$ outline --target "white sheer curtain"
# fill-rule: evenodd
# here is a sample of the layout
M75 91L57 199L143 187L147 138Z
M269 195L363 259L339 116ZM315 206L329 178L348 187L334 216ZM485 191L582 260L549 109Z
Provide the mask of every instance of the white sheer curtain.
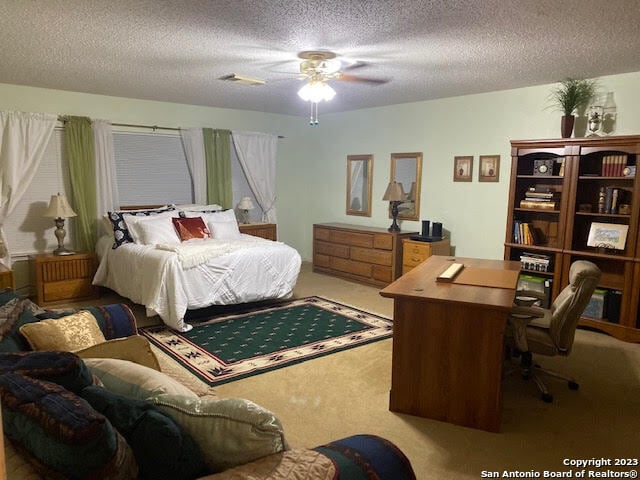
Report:
M203 205L207 203L206 168L203 135L201 128L191 128L189 129L181 129L180 133L189 171L191 175L194 195L194 203Z
M117 183L113 136L113 131L111 123L105 120L92 120L92 127L94 138L94 142L96 169L96 194L97 218L100 219L104 213L109 211L118 210L120 205L119 194ZM97 222L99 226L101 222Z
M277 136L265 133L232 131L232 136L238 157L248 182L254 194L257 201L263 210L263 221L270 223L277 223L275 203L276 197L276 168Z
M37 113L13 112L0 112L0 263L11 268L11 259L7 242L3 229L4 222L14 209L29 186L39 166L47 145L51 138L57 119L57 115Z

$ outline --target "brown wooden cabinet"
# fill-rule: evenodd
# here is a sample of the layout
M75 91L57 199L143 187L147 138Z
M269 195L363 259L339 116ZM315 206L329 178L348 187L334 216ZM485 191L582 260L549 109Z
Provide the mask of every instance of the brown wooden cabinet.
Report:
M35 256L37 303L41 305L74 301L99 297L99 288L91 284L97 268L97 256L93 253L77 253L69 255L40 254Z
M402 251L402 240L412 235L417 235L417 232L389 232L387 229L338 223L327 223L313 225L313 271L337 276L367 284L378 286L386 286L401 275Z
M15 285L14 280L13 271L4 265L0 264L0 288L5 289L3 288L8 288L15 289Z
M408 239L403 239L403 250L402 273L403 275L414 268L432 255L450 255L450 239L445 239L440 241L430 242L424 242Z
M275 241L277 240L277 228L276 224L270 223L252 223L248 224L239 224L240 232L246 234L255 236Z
M640 207L640 182L637 176L623 170L625 165L635 168L640 157L640 136L619 136L545 140L512 141L512 162L508 214L505 241L505 259L518 260L522 257L545 256L549 259L548 271L531 270L523 272L540 276L552 282L551 297L555 298L562 288L568 284L570 264L579 259L592 261L602 270L602 277L598 288L603 290L606 298L606 308L602 318L582 317L581 325L604 331L622 340L640 342L639 296L640 282L640 235L638 235ZM626 229L624 248L614 248L608 243L595 243L587 241L595 224L605 224L606 228ZM530 201L535 190L541 198L544 192L554 193L538 205ZM523 236L522 227L525 223L533 233L530 237ZM543 176L538 167L543 164L549 166ZM615 197L617 205L612 205Z

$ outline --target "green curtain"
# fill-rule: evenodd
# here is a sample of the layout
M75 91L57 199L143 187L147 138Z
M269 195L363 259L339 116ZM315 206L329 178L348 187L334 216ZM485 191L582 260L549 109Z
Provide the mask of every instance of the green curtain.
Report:
M207 200L209 204L218 204L227 209L233 207L232 183L230 154L231 142L231 131L218 129L204 128L203 133L206 164L207 186Z
M76 249L84 251L94 251L97 238L97 228L96 210L97 212L95 161L94 150L94 141L90 119L86 117L65 116L64 139L70 174L72 195L72 206L77 214L75 233Z

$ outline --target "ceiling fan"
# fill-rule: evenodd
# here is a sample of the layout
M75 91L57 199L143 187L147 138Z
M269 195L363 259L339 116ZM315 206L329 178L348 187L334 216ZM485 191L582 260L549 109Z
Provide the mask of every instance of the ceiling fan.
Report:
M345 72L366 66L365 62L359 62L343 67L336 54L330 51L311 50L299 52L298 56L301 60L300 65L300 72L307 78L307 83L298 91L298 95L304 100L310 102L311 109L310 116L310 125L318 125L318 103L322 101L329 101L335 96L336 92L327 82L333 80L367 83L376 85L387 83L387 79L360 76L351 74Z

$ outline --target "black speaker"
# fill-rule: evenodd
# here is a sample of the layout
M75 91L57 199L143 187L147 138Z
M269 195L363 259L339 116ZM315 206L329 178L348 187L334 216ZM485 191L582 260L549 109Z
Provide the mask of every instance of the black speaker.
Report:
M432 232L432 236L438 238L438 237L442 237L442 223L438 222L434 222L433 225Z
M430 221L428 220L423 220L422 223L422 235L423 237L427 237L430 236Z

